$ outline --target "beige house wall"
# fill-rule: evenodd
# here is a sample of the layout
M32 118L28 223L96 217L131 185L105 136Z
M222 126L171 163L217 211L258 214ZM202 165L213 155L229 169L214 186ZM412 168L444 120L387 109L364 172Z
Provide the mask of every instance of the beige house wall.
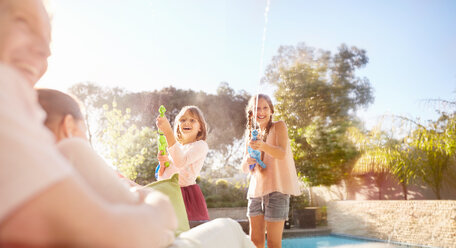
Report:
M362 176L354 177L349 180L345 180L338 185L335 185L328 187L323 186L319 187L312 187L306 194L309 195L309 191L312 199L312 206L325 206L327 201L338 200L404 200L404 194L401 186L393 177L388 177L380 187L376 184L374 174L367 174ZM428 187L424 184L419 185L412 185L408 186L407 200L437 200L435 193ZM445 184L441 191L441 199L450 200L456 200L456 181L452 180L455 184Z
M404 201L400 200L382 201L375 200L365 201L356 201L348 200L346 201L331 201L327 203L328 225L333 233L379 239L411 244L432 246L435 247L456 247L456 200L431 201L421 200L414 200Z

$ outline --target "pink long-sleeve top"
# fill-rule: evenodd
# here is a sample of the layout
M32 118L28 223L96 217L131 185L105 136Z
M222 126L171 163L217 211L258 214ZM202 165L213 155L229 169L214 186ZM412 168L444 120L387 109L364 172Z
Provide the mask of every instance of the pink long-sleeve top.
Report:
M179 173L179 183L180 187L184 187L192 185L196 183L196 179L199 175L203 165L206 157L209 150L207 143L202 140L183 145L178 142L168 149L171 161L170 162L170 166L166 168L163 175L158 178L160 180L170 178L174 173Z
M299 182L292 153L289 139L287 139L286 152L284 159L277 159L265 153L263 161L266 165L266 169L260 169L258 164L253 171L249 171L249 166L245 161L242 165L243 172L250 172L251 175L248 193L248 197L252 198L256 197L260 197L273 192L280 192L284 194L295 195L300 195L301 191L299 186ZM278 146L278 139L275 127L277 125L273 125L270 130L266 143L273 146Z

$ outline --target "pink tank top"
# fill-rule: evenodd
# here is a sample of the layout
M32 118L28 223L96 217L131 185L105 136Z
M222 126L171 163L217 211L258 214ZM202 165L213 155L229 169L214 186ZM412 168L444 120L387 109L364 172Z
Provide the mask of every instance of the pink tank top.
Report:
M287 139L286 154L283 159L277 159L265 153L263 161L266 165L266 168L261 170L255 169L252 173L248 193L248 197L260 197L276 191L284 194L295 195L300 195L301 191L299 186L297 174L294 162L289 139ZM278 141L276 135L275 124L270 130L266 143L273 146L278 146Z

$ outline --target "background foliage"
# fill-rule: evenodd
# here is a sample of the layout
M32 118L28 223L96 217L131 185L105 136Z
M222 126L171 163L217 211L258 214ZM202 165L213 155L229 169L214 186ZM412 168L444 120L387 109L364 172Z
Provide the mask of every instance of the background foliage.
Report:
M104 105L106 122L106 126L103 130L102 134L99 138L105 149L105 156L111 159L112 164L118 169L121 174L139 184L144 185L150 182L155 181L154 174L155 169L158 163L156 156L157 152L157 132L148 127L144 127L138 128L131 120L130 110L128 107L124 113L118 108L115 101L110 109L108 105Z
M366 130L356 116L356 110L370 106L374 99L373 90L368 79L357 76L358 71L367 65L369 60L365 50L341 44L336 53L310 47L302 43L295 46L281 46L267 68L263 81L275 87L275 118L286 122L296 165L303 182L308 186L337 184L351 176L366 173L374 173L378 187L390 175L402 185L405 200L410 184L424 183L432 189L439 200L442 187L456 187L455 151L456 147L456 104L450 101L434 100L451 108L436 107L441 118L421 125L420 121L402 117L393 117L401 121L400 128L408 130L406 135L398 135L391 121L390 130ZM208 142L210 150L198 182L210 207L246 205L246 181L236 184L220 178L232 178L238 175L244 146L243 136L245 127L245 108L250 95L244 91L236 92L225 82L220 83L216 93L212 94L168 87L153 91L131 92L118 88L103 88L88 82L74 85L69 91L85 105L91 141L100 143L102 152L121 173L140 184L146 184L155 180L153 175L157 162L156 132L155 121L159 106L163 104L167 109L166 115L172 124L181 107L194 104L202 109L208 124ZM293 206L302 207L310 203L302 197L293 198Z
M207 207L211 208L222 207L247 207L247 197L246 199L248 185L244 183L231 183L226 180L222 179L214 180L201 178L197 181L202 191L206 201Z
M154 181L153 172L157 164L156 155L156 129L155 120L158 115L158 107L163 104L167 109L166 115L172 125L175 117L183 106L190 105L197 105L202 111L208 124L208 137L207 141L210 149L206 162L214 166L203 166L203 172L207 175L212 173L219 177L229 177L237 174L242 152L240 141L244 133L245 121L245 107L250 96L242 91L237 93L224 82L219 85L216 94L178 89L171 87L149 92L130 92L117 88L103 88L91 83L81 83L73 86L69 91L82 102L85 107L91 141L98 142L103 146L104 155L126 176L140 184L144 184Z
M350 135L352 139L357 145L362 154L360 158L353 168L355 174L371 172L375 173L378 182L383 180L385 175L392 175L401 184L403 192L404 199L407 199L409 185L424 183L433 191L437 199L441 199L441 191L443 187L447 187L456 188L454 181L456 177L455 150L456 118L456 112L453 108L446 112L439 110L441 117L435 121L430 120L425 124L419 123L419 120L414 120L404 117L394 117L394 119L402 121L400 125L402 129L407 129L408 133L403 138L395 138L393 133L388 134L375 128L367 133L354 128L350 130ZM379 192L379 200L381 197L381 192Z
M350 164L358 154L356 148L346 136L347 129L351 126L360 125L354 113L359 107L366 107L373 102L372 88L367 78L358 78L354 72L368 64L368 58L364 50L342 44L333 56L329 51L317 50L301 43L296 46L284 46L280 47L277 55L273 57L272 62L267 68L264 81L278 87L274 94L276 101L277 119L285 120L288 126L295 161L299 172L308 177L311 185L329 185L336 184L349 174Z

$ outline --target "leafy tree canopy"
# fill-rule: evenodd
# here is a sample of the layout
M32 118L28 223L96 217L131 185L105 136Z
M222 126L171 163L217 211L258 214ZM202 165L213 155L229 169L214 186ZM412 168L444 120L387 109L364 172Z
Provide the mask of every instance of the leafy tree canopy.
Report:
M103 88L92 83L83 83L77 84L70 88L70 92L83 102L83 103L89 111L100 110L106 104L111 105L114 100L119 110L124 111L128 108L130 109L131 121L139 127L149 127L156 130L155 120L158 115L158 110L160 105L164 105L167 110L166 114L172 125L176 116L182 107L189 105L197 105L202 111L208 124L208 143L211 148L220 150L226 152L226 146L233 143L237 139L241 138L243 134L245 123L245 117L244 110L250 95L244 91L237 93L225 82L222 82L217 89L217 94L209 94L201 91L197 92L190 90L177 89L173 87L164 88L160 90L137 92L129 92L119 88ZM98 124L105 126L106 119L102 114L99 118Z
M275 93L277 118L283 120L287 123L298 170L306 176L313 185L330 185L338 182L348 174L350 164L357 155L356 148L345 135L348 127L360 124L354 114L359 107L366 107L373 102L373 93L368 79L356 77L355 71L367 65L368 61L366 51L355 47L348 47L343 44L338 48L338 52L333 55L328 51L316 50L301 43L296 46L283 46L279 48L277 55L273 57L271 64L267 67L264 82L277 86Z

